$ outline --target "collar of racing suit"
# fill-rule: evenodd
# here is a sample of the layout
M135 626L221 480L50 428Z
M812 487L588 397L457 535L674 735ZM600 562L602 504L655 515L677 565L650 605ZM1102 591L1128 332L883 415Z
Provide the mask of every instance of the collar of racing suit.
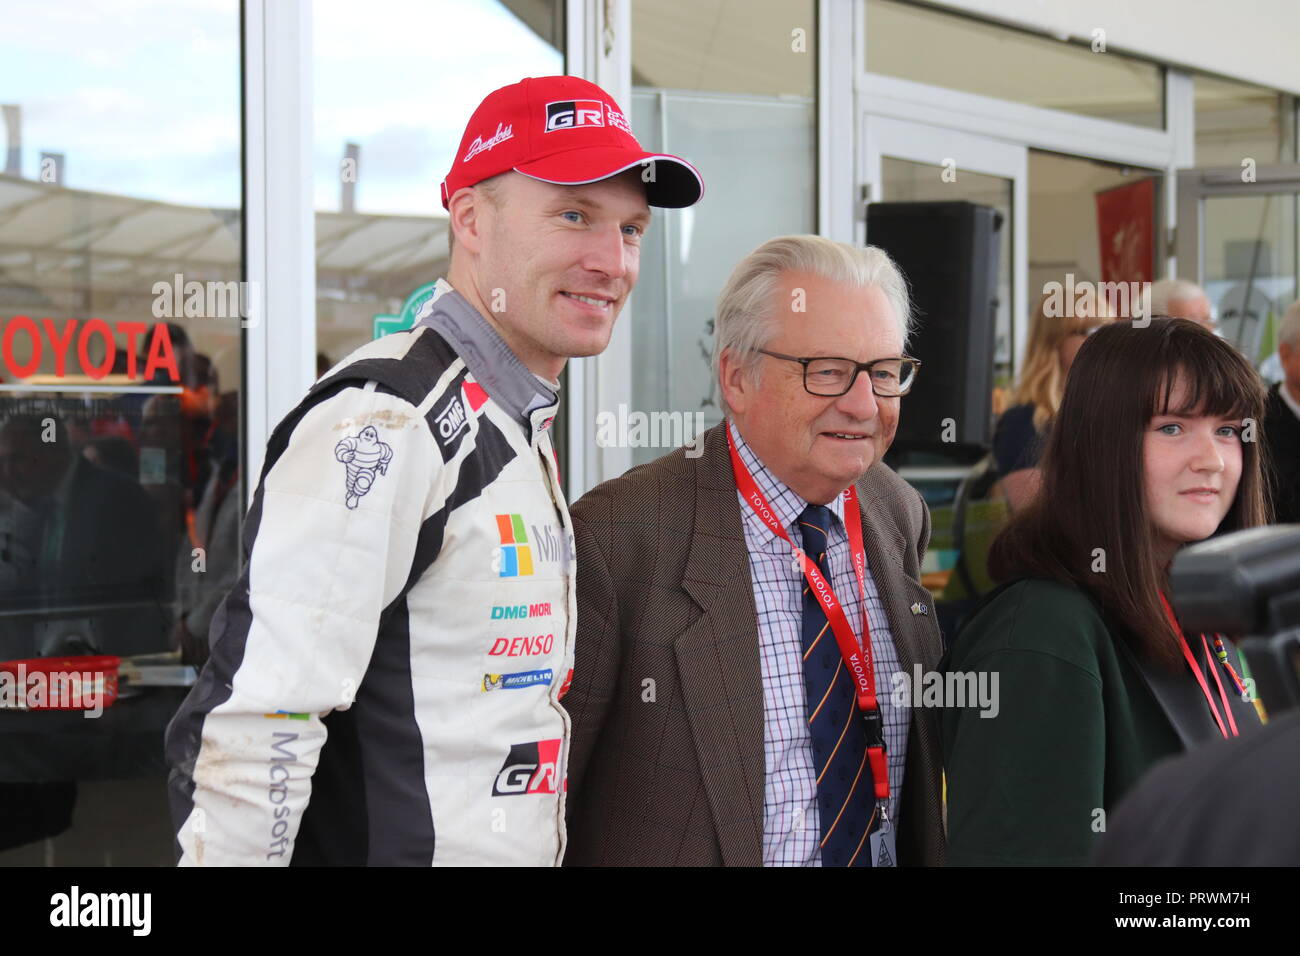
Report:
M444 337L464 360L471 374L494 401L520 422L531 441L535 441L553 422L559 403L559 382L548 382L530 371L514 353L493 326L444 279L439 278L432 297L421 310L424 314L417 324L431 327Z

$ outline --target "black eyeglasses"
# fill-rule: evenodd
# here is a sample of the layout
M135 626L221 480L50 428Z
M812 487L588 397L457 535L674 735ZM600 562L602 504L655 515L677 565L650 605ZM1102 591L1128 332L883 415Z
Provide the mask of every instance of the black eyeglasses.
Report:
M847 393L853 386L859 373L864 370L868 371L874 395L881 397L898 397L907 393L912 386L921 363L912 357L883 358L864 363L845 358L829 357L796 357L761 349L756 349L762 354L782 360L800 363L803 367L803 386L808 393L823 397L836 397Z

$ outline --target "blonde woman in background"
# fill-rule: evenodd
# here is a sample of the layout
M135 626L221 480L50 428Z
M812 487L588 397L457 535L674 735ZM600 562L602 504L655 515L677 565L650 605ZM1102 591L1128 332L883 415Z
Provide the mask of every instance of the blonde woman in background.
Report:
M1042 295L1032 315L1026 353L1011 406L999 416L993 443L1000 487L1012 510L1020 510L1032 500L1039 487L1038 461L1047 433L1060 405L1066 378L1075 354L1089 334L1113 319L1113 312L1104 297L1098 297L1092 289L1078 290L1075 300L1062 303L1060 293ZM1064 310L1068 315L1049 314Z

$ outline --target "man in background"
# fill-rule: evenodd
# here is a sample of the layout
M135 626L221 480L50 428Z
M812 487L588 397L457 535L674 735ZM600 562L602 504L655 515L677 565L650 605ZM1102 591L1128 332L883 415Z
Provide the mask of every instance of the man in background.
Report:
M1300 300L1287 309L1278 325L1278 354L1284 378L1269 389L1263 432L1272 472L1274 516L1275 523L1300 523Z
M1151 315L1163 315L1195 321L1213 332L1217 331L1212 312L1212 307L1207 295L1201 287L1189 280L1167 278L1156 281L1152 286Z

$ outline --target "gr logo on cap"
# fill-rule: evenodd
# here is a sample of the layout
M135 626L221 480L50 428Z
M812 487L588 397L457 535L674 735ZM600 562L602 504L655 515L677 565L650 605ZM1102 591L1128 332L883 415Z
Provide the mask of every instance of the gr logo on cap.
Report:
M580 100L576 101L562 101L546 104L547 120L545 130L549 132L559 129L568 129L577 126L604 126L604 104L597 100Z
M579 185L597 182L633 168L653 166L653 176L644 176L648 205L680 209L700 200L704 187L699 172L681 157L644 151L632 133L627 118L612 98L592 82L570 76L527 78L493 92L484 99L469 121L451 168L441 186L442 205L447 208L454 192L510 170L556 185Z

